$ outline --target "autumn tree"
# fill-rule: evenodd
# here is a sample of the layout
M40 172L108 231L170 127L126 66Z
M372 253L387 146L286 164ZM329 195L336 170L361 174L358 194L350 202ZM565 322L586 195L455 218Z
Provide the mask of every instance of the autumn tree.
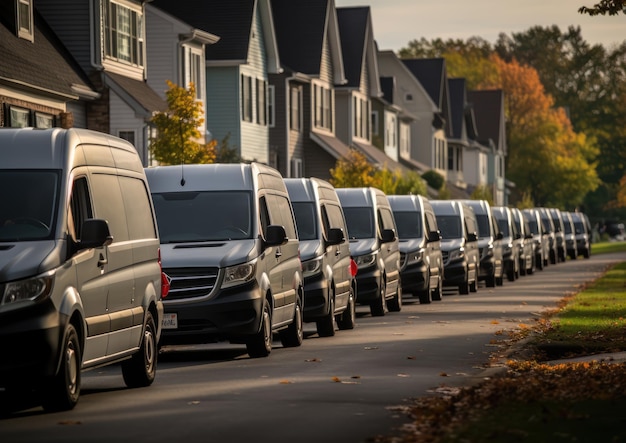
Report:
M476 200L486 200L489 204L493 205L493 193L488 185L480 185L475 187L470 196L471 199Z
M196 100L195 86L192 82L187 89L167 81L168 89L166 93L166 98L168 105L168 111L155 113L151 120L157 131L156 137L152 138L150 149L155 160L161 164L166 165L189 163L213 163L216 157L215 150L216 141L204 142L200 129L205 121L202 115L202 103Z
M626 2L623 0L600 0L600 2L591 6L593 7L581 6L577 11L582 14L587 14L591 16L602 15L617 15L621 13L626 13Z
M335 167L330 169L331 177L329 181L334 187L339 188L362 187L377 186L376 169L367 159L363 154L351 148L347 158L342 158L337 161Z

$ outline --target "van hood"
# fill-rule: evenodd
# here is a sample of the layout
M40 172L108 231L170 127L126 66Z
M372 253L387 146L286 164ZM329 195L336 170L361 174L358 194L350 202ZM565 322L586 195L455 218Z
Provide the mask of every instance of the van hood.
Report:
M425 246L425 243L424 239L408 239L404 240L400 239L399 242L399 251L404 253L414 251L416 251Z
M444 251L451 251L457 249L458 249L463 246L465 240L461 239L448 239L446 240L442 240L441 243L441 250Z
M48 240L44 241L0 243L0 283L32 277L42 272L53 269L59 266L60 262L60 257L54 258L51 254L55 249L57 242L53 240Z
M169 243L160 245L162 264L163 268L198 267L224 267L244 263L258 256L261 249L261 240L253 239L247 239L243 240L221 241L183 243Z
M378 241L375 237L370 239L351 239L349 247L350 248L350 252L353 257L358 256L369 254L377 251L378 247Z
M322 244L321 240L317 239L315 240L310 240L300 241L300 256L302 262L315 258L323 254Z
M487 247L492 240L491 237L479 237L478 240L478 246L479 248L483 248Z

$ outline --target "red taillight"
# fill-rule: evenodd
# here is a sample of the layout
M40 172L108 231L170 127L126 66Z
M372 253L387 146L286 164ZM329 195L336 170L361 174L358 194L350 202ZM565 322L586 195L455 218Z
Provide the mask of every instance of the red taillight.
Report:
M169 279L166 274L162 271L162 263L161 258L160 247L158 250L158 262L161 273L161 297L164 298L168 295L170 287L170 283Z
M350 274L354 277L357 275L358 267L355 261L351 258L349 268Z

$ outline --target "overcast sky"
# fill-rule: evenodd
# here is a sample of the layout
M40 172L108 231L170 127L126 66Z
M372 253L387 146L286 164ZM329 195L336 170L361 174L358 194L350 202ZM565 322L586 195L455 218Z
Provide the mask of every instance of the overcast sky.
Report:
M598 0L400 0L335 0L336 7L359 6L370 6L373 20L374 36L381 50L397 50L406 46L411 40L423 38L430 40L435 38L450 39L466 39L473 36L477 36L494 43L501 32L508 35L525 31L534 26L549 26L556 25L565 33L569 26L580 26L583 39L592 44L601 44L607 48L626 41L626 15L592 17L578 13L579 6L593 6Z

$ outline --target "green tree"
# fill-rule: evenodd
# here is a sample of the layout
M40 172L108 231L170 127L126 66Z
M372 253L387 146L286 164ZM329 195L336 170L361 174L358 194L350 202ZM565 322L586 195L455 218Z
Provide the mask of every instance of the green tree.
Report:
M367 159L363 154L351 148L347 158L337 160L335 167L330 170L331 177L329 181L334 187L339 188L362 187L377 186L376 169Z
M396 194L401 195L420 195L427 196L427 188L425 180L415 171L408 171L401 176L398 180L396 186Z
M594 7L581 6L577 11L582 14L587 14L591 16L602 15L617 15L621 13L626 13L626 4L624 0L600 0L600 2L592 6Z
M493 194L489 186L485 185L480 185L475 187L470 196L471 199L476 200L486 200L491 206L493 203Z
M195 86L192 82L187 90L167 80L168 89L166 96L169 111L155 113L151 120L157 130L157 136L151 139L150 149L155 160L161 164L168 165L186 163L213 163L215 159L215 149L216 141L204 143L199 129L205 121L202 115L202 103L196 100Z

